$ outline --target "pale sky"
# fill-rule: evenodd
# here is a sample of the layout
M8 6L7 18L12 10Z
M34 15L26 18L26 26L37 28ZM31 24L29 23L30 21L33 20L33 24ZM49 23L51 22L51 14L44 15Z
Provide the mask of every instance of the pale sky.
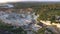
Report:
M12 2L18 2L29 1L41 1L39 2L44 1L48 1L46 2L51 1L55 1L53 2L57 1L55 2L60 2L60 0L0 0L0 3Z

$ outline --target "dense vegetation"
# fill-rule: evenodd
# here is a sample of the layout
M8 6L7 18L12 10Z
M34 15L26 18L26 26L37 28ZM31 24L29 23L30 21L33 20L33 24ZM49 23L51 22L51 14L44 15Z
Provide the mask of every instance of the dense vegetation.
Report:
M51 29L44 27L40 29L35 33L38 34L58 34L54 31L52 31L52 29ZM55 28L54 29L56 28L57 30L58 28L55 27L57 26L51 26Z
M6 24L4 24L1 20L0 23L0 32L1 30L0 34L1 32L4 33L4 31L8 31L8 33L17 34L27 34L25 30L24 32L24 29L20 27L19 28L15 28L14 30L14 26L13 26Z
M56 18L56 16L60 16L60 5L59 4L55 5L56 4L53 4L49 5L41 5L40 7L36 7L34 11L36 11L34 12L40 16L36 19L39 21L40 20L50 20L51 22L55 22Z

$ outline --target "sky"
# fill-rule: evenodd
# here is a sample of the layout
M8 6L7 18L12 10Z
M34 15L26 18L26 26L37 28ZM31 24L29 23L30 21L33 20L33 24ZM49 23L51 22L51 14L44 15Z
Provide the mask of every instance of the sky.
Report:
M34 1L45 2L46 1L47 2L51 1L56 2L60 2L60 0L0 0L0 3L12 2L21 2L30 1Z

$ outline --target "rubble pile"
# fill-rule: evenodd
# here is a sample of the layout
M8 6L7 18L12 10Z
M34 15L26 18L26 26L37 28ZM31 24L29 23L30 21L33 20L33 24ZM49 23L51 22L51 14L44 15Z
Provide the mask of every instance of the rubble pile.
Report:
M31 15L24 16L26 15L24 14L19 14L13 13L9 14L4 12L0 12L0 18L3 22L14 25L18 26L29 25L27 24L31 23L31 18L32 20Z

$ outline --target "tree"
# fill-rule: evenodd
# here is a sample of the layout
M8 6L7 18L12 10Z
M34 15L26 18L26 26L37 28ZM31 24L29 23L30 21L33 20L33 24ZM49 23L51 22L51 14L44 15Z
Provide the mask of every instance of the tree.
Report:
M14 34L27 34L27 33L24 29L20 27L15 29L13 29L14 26L6 24L1 21L0 22L0 30L3 30L1 31L5 30L9 32L12 32Z
M36 34L45 34L46 27L42 27L44 28L39 29Z
M55 20L55 16L51 16L50 20L52 25L53 21L54 23L56 19Z

